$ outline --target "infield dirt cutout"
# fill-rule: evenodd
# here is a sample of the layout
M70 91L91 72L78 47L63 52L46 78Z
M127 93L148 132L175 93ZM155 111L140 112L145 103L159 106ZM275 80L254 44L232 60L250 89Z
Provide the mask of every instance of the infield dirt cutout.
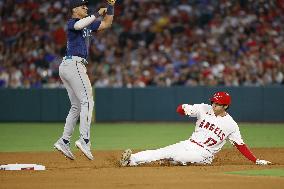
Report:
M258 158L272 161L275 165L267 166L259 166L255 165L246 159L234 148L224 149L218 153L212 165L206 166L161 166L156 163L149 165L134 167L119 167L118 163L122 151L93 151L96 160L91 161L84 157L80 151L75 151L76 160L73 161L65 158L63 155L56 151L52 152L16 152L12 153L4 152L0 153L0 164L19 163L33 163L45 165L47 170L43 171L0 171L0 189L12 188L31 189L35 188L48 189L80 188L84 189L88 188L99 189L131 188L138 189L153 188L162 189L171 188L175 189L194 188L227 188L231 189L254 188L263 188L267 189L278 188L284 188L284 177L264 176L246 176L225 174L224 172L246 170L269 169L284 169L284 148L257 148L251 149Z

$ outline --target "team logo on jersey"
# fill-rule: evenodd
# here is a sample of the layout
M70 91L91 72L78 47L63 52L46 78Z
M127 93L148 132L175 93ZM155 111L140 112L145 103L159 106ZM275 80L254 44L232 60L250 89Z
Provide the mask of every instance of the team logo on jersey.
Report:
M211 124L209 121L208 123L205 119L200 123L199 128L203 128L213 132L221 141L225 138L225 134L220 128L215 126L215 124Z
M85 28L83 30L83 36L84 38L92 36L91 35L92 30Z

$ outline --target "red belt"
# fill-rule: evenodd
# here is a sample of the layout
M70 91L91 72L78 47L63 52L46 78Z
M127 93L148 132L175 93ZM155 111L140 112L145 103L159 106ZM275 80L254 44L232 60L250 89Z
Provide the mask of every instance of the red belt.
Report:
M195 141L196 140L190 139L191 142L196 144L201 147L204 148L204 146Z

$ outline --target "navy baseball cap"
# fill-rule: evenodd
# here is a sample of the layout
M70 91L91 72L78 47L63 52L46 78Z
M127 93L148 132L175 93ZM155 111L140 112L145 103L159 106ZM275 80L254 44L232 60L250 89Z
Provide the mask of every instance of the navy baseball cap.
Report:
M69 8L73 9L74 8L84 5L87 5L88 4L88 0L70 0Z

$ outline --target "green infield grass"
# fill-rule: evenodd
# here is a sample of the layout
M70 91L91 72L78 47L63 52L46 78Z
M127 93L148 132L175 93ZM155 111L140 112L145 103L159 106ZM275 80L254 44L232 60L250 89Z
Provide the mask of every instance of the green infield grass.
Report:
M273 176L284 177L284 169L266 169L262 170L254 170L238 171L230 172L226 172L226 174L234 174L238 175L253 176Z
M119 150L128 148L137 149L148 149L161 147L187 139L192 134L194 123L192 122L187 123L184 122L180 123L96 123L92 124L91 135L92 148L99 150ZM53 150L53 145L62 134L64 123L0 123L0 152L33 151L49 151ZM240 128L244 141L251 147L284 147L283 132L284 134L284 124L255 124L241 123ZM72 148L74 148L74 141L79 137L78 124L72 139ZM228 143L226 147L230 146Z

